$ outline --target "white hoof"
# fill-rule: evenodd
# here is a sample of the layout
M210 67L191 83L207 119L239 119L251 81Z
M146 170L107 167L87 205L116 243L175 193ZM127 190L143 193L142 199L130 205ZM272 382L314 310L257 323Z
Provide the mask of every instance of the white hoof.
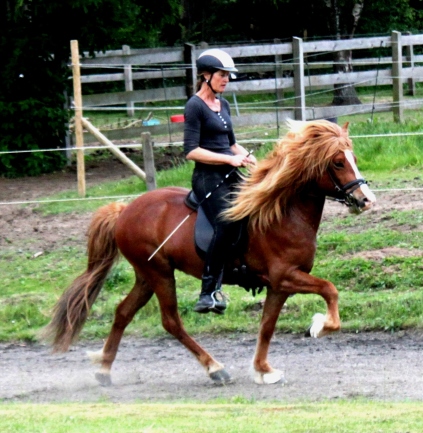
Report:
M279 370L274 370L270 373L266 373L254 372L254 382L257 384L267 384L284 383L286 382L284 376L283 372Z
M101 350L93 352L94 351L87 351L86 353L90 359L93 364L99 364L102 362L103 358L103 351L101 348Z
M314 338L319 338L326 334L323 331L324 325L326 320L326 316L320 313L316 313L313 317L312 320L312 324L309 330L310 336Z

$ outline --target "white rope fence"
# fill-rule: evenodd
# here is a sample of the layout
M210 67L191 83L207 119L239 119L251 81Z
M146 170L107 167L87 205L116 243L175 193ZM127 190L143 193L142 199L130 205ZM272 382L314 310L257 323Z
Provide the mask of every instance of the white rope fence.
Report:
M350 135L350 139L387 138L399 137L418 136L423 136L423 131L419 131L417 132L408 132L388 133L372 134ZM78 149L74 146L66 148L35 149L33 149L14 151L0 151L0 155L5 154L41 153L44 152L63 152L67 150L74 151ZM274 143L277 138L256 138L258 139L239 140L239 144L258 143ZM168 142L154 143L154 147L162 147L183 146L183 141L170 141ZM128 143L126 144L115 144L116 147L121 148L142 148L142 143ZM107 150L106 146L100 145L94 146L84 146L84 150ZM241 136L244 134L252 134L254 131L243 133L237 133L237 136ZM267 131L267 129L259 129L262 131Z
M22 205L37 204L45 204L71 202L79 202L107 200L119 201L123 201L133 199L138 197L145 193L141 192L138 194L112 196L89 197L71 198L57 199L35 200L9 201L10 202L0 202L0 206ZM371 189L375 193L406 192L418 192L423 191L423 188L410 187L408 188L398 188L376 189Z

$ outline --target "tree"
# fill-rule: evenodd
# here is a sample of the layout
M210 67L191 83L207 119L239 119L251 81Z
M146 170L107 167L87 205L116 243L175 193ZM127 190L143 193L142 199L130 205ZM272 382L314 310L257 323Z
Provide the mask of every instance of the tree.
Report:
M36 149L63 149L65 145L66 124L70 113L66 110L64 93L70 84L68 63L71 39L79 40L80 51L94 52L119 47L123 44L134 44L139 47L158 44L161 27L176 21L179 4L176 0L156 0L147 4L141 0L7 0L0 3L0 55L5 63L0 70L0 151L24 151ZM0 174L7 176L34 175L59 169L65 162L63 150L58 152L12 153L0 155Z
M344 1L340 0L325 0L326 7L328 7L330 11L328 15L330 17L329 22L329 26L331 33L335 35L336 39L347 38L353 38L357 28L358 22L362 13L364 4L364 0L348 0ZM347 85L343 84L341 85L335 85L334 96L332 103L334 105L348 105L361 104L353 84ZM353 71L352 60L352 54L351 50L343 50L334 53L334 71L340 74Z

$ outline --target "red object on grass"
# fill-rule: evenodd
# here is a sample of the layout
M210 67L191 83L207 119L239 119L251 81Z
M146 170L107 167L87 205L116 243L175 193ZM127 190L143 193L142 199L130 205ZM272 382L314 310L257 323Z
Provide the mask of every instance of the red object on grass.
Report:
M182 114L178 115L174 115L170 116L170 118L171 122L175 123L184 122L184 115Z

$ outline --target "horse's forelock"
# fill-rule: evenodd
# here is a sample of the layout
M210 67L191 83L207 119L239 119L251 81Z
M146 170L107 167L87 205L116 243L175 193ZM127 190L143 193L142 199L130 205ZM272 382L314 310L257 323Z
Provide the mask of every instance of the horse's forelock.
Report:
M292 127L285 137L280 143L278 147L285 160L291 168L285 167L289 171L280 174L284 176L293 176L295 182L303 180L306 181L325 170L329 162L338 151L352 148L351 142L348 137L348 132L340 127L336 124L328 121L320 120L319 121L301 122L289 122Z
M292 143L291 150L294 158L299 160L298 165L302 165L302 173L313 171L319 166L321 170L325 170L330 161L339 151L348 150L352 150L352 143L348 135L348 130L343 128L332 122L320 120L316 121L306 122L300 133L296 133L296 141Z

